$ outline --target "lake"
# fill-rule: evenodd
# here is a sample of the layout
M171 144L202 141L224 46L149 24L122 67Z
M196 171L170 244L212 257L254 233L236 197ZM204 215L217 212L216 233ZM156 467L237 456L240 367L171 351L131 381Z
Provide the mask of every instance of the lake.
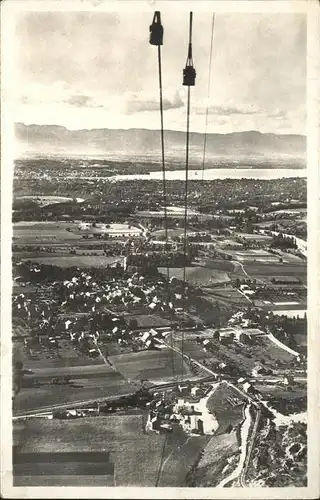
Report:
M204 169L204 180L229 179L243 179L241 178L264 180L286 178L307 178L307 173L306 169L284 169L277 168L273 169L251 168L218 168L216 169ZM162 180L162 171L155 171L147 174L117 175L110 177L106 177L106 179L119 180ZM185 180L185 170L173 170L166 172L166 180ZM202 180L202 170L189 170L189 180Z

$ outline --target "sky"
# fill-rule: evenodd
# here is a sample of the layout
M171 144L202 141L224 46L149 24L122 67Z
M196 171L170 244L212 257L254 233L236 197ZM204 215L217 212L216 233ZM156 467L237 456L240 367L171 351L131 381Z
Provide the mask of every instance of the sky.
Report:
M56 124L72 129L112 128L139 128L160 129L157 47L149 45L148 39L152 13L136 12L23 12L18 15L15 28L16 50L15 58L16 82L11 91L14 104L14 119L25 124ZM207 132L224 133L252 130L263 132L305 134L306 106L306 17L301 13L216 13L215 18L210 91L208 96L208 87L212 12L195 12L193 16L193 60L197 72L196 85L191 90L191 108L190 129L199 133L205 130L206 110L208 106ZM162 55L164 110L164 125L167 130L186 130L186 87L182 87L182 73L187 54L189 14L173 10L162 13L164 40Z

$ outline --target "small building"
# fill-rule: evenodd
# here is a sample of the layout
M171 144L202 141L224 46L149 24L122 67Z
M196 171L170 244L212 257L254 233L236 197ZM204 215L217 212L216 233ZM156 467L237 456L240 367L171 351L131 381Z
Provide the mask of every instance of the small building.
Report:
M195 386L191 388L191 395L196 398L202 395L203 393L202 389L200 387L196 386Z
M291 386L294 382L294 377L291 375L286 375L285 377L284 375L283 384L286 386Z
M203 421L202 419L194 415L193 414L190 418L190 428L192 433L195 433L203 435L204 434L204 430Z
M158 415L156 415L150 419L151 423L152 430L160 430L161 425L161 421Z
M98 350L94 348L90 348L88 351L89 356L93 358L96 357L100 356L99 355L99 354Z
M160 430L163 430L167 432L172 432L173 428L170 424L166 423L161 423L160 428Z
M185 395L189 393L189 386L186 384L179 384L178 387L178 389L181 394L185 394Z
M266 370L260 365L256 365L252 370L252 376L257 377L261 375L262 375L266 374Z
M245 382L243 385L243 391L249 394L253 394L254 393L254 389L252 385L248 382Z
M223 328L219 330L220 338L220 342L223 343L227 344L233 342L236 333L236 329L232 327L226 327L228 328Z

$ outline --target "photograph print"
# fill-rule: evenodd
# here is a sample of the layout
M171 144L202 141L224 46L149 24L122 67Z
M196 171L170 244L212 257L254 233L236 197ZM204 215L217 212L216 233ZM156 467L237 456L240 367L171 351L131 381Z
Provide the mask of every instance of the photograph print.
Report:
M180 498L204 498L209 488L217 498L225 487L234 498L249 487L251 496L263 490L265 499L274 488L308 490L308 446L307 365L308 361L307 134L307 11L299 9L240 10L231 2L160 2L112 2L106 9L73 5L69 9L38 1L32 10L25 3L14 13L14 77L10 95L14 133L12 212L12 296L11 300L12 390L12 491L37 491L36 487L74 487L73 492L85 487L182 488Z

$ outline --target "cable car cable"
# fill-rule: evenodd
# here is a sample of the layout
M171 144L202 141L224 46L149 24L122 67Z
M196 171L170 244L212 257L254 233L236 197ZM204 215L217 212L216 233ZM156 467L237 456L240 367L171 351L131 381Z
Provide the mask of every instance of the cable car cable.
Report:
M168 236L167 213L167 193L166 180L165 157L164 134L163 105L162 75L161 49L161 45L163 45L163 36L164 32L163 27L161 23L161 16L160 11L155 11L152 23L149 28L150 34L149 41L151 45L156 45L158 48L158 64L159 86L160 108L160 122L161 126L160 128L161 146L162 168L163 193L164 213L165 246L165 250L169 249L168 248ZM169 281L169 266L167 261L167 278Z
M183 71L183 85L188 87L187 98L187 117L186 140L186 156L185 179L184 216L184 265L183 270L184 304L184 316L186 311L186 270L187 248L187 233L188 211L188 182L189 160L190 113L190 87L195 85L196 72L193 66L192 47L192 33L193 13L190 11L189 22L189 39L187 60L186 65ZM181 344L182 362L181 375L183 379L184 363L184 329L182 328Z
M209 62L208 79L207 100L206 109L205 122L204 145L203 153L202 168L202 184L204 180L204 173L206 157L207 135L208 118L209 102L210 97L211 77L212 58L213 48L213 40L215 20L215 15L213 12L212 17L211 34L210 49Z
M163 44L163 38L164 30L161 21L161 16L160 11L155 11L152 23L149 28L150 34L149 41L151 45L156 45L158 48L158 64L159 86L160 110L160 117L161 131L160 129L161 145L162 169L163 198L165 241L164 253L166 260L166 276L165 291L167 308L169 309L169 280L170 276L169 267L169 260L167 255L168 249L168 229L167 206L167 190L166 179L165 156L164 130L163 109L163 99L162 76L161 47ZM174 364L174 355L172 349L172 368L173 376L175 371ZM173 346L172 329L171 331L171 346Z

